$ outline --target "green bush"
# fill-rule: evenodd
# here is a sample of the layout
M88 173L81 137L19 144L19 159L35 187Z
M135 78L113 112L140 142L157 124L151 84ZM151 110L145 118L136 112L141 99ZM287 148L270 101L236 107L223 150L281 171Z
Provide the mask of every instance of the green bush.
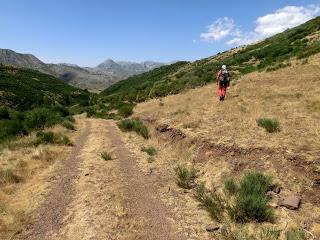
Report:
M151 146L152 147L149 147L145 148L147 147L142 147L141 150L142 151L147 153L148 155L153 156L157 154L157 152L156 148L155 148Z
M120 129L125 132L134 131L139 135L140 135L146 139L150 138L149 137L149 131L147 127L141 120L130 119L126 119L118 122L117 124Z
M87 113L87 117L94 117L92 116L96 115L96 111L94 107L88 107L86 111Z
M194 187L195 185L196 174L196 170L193 167L189 169L184 165L179 165L173 170L175 170L176 176L176 182L179 187L186 189L190 189Z
M257 221L257 222L270 221L274 221L274 213L272 209L269 204L270 199L266 195L268 189L271 185L271 177L259 172L248 172L240 182L234 205L228 208L228 213L232 219L238 222Z
M133 111L134 105L130 104L125 104L121 105L118 109L118 114L123 117L128 117L132 115Z
M71 141L70 140L67 136L59 134L56 134L50 131L41 131L36 134L36 140L32 143L36 146L40 145L41 144L55 144L68 145L72 145Z
M260 118L256 120L258 126L261 127L265 128L267 132L271 133L280 131L280 124L277 119L265 118Z
M62 124L64 128L65 127L67 129L71 130L75 130L75 128L72 122L68 121L64 121Z
M6 119L10 119L10 115L9 110L5 107L0 107L0 120Z
M111 153L106 152L102 152L101 155L102 158L106 161L112 160L113 159Z
M225 208L226 202L216 191L214 187L212 185L212 188L209 192L205 187L205 183L203 182L197 187L195 195L196 199L201 203L201 207L205 209L209 214L212 219L218 222L221 222L223 218L223 213Z
M63 121L63 117L57 112L52 110L53 109L41 108L37 108L30 111L26 112L25 117L25 124L28 129L42 129L45 127L49 127L54 125Z
M224 184L224 192L228 194L226 195L231 195L231 196L235 195L238 191L238 187L234 180L233 179L229 179L225 181Z

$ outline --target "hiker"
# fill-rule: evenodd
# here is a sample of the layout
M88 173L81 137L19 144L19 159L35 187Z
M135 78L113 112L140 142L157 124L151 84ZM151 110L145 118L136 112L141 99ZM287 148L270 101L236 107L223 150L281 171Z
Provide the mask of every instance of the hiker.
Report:
M227 89L228 86L229 88L230 78L229 73L227 69L226 65L222 65L222 66L217 75L217 80L218 90L219 100L222 101L223 101L226 95Z

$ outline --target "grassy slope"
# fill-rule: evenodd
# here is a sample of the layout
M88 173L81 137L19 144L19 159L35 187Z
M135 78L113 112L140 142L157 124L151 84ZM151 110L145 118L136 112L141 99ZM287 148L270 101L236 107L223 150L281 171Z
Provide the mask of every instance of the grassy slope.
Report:
M139 102L156 97L161 97L180 92L185 89L192 88L205 85L214 80L214 76L218 69L223 64L228 65L231 70L233 81L245 74L259 70L275 70L279 68L287 66L289 59L296 58L306 58L320 51L320 43L309 37L310 36L320 31L320 16L302 25L267 39L259 43L236 49L226 52L220 53L215 56L191 63L178 63L160 68L147 73L132 77L117 83L102 92L101 96L107 96L112 100L121 100Z
M73 102L80 101L87 98L87 94L83 91L68 85L62 81L54 77L32 70L1 65L0 66L0 104L20 111L32 109L32 108L43 105L51 105L56 103L65 104L69 104Z
M231 176L241 177L245 171L256 169L272 175L275 182L282 187L281 196L297 194L302 196L302 205L300 211L290 211L290 226L298 226L303 219L311 219L310 232L320 235L320 223L313 220L320 217L319 187L313 182L319 177L320 171L319 167L320 123L320 53L309 58L308 63L302 65L302 61L293 61L291 66L271 72L256 72L248 74L239 79L237 85L231 87L226 99L223 103L218 100L215 83L179 94L165 97L160 101L155 99L139 104L135 107L133 117L146 120L154 124L150 129L154 129L158 124L168 124L172 127L182 130L187 136L186 142L180 142L169 148L170 144L159 144L158 134L151 133L151 140L147 143L137 142L137 148L143 144L157 147L159 151L155 169L164 174L172 170L174 166L178 162L194 164L201 173L199 181L213 182L220 189L226 179ZM257 125L256 118L269 117L278 119L281 126L281 131L276 133L268 133ZM276 208L277 220L274 227L282 229L288 217L285 211ZM206 148L202 141L223 147ZM262 225L254 225L258 230ZM276 204L276 197L272 202ZM187 208L188 213L193 210ZM201 143L195 145L191 142ZM170 168L164 169L168 164ZM132 138L129 143L133 144Z

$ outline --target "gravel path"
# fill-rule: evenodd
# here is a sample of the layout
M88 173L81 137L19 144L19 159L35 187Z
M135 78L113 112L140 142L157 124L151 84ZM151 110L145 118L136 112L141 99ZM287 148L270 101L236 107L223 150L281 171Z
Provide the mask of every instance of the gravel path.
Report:
M81 120L87 122L68 159L64 162L51 191L47 196L44 203L35 214L37 216L36 221L28 226L26 232L20 235L17 239L35 240L82 239L100 240L105 239L113 239L170 240L180 240L187 239L177 229L170 211L162 202L151 179L140 170L136 162L137 160L126 147L121 137L121 133L114 122L99 119ZM102 151L111 151L114 159L110 161L105 161L99 156Z

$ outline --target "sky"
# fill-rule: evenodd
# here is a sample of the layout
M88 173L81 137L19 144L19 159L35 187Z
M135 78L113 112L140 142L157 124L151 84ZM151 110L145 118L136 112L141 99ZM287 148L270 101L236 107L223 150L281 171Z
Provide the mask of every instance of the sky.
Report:
M232 0L227 1L199 0L95 0L0 0L0 48L10 49L22 53L31 53L46 63L70 63L93 67L107 59L131 61L143 61L147 60L165 62L180 60L192 61L213 55L219 52L244 44L251 43L298 25L310 19L320 15L320 5L319 0L250 0L246 1Z

